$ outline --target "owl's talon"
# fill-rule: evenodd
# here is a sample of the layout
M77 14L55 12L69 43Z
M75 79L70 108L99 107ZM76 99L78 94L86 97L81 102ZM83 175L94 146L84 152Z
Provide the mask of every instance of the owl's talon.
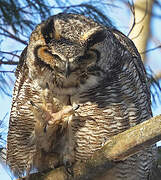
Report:
M37 109L39 109L41 108L32 101L30 101L31 105Z
M64 119L62 118L69 113L71 113L73 111L73 107L71 106L66 106L65 108L55 113L50 114L51 116L52 117L48 120L48 124L51 125L55 124L59 122L63 122L60 120Z
M44 133L46 133L47 132L48 124L46 124L44 128Z
M49 89L49 85L47 81L46 84L46 88Z
M36 106L34 102L32 101L30 101L30 103L32 106Z
M73 105L73 109L74 111L78 109L79 109L80 105L76 104Z

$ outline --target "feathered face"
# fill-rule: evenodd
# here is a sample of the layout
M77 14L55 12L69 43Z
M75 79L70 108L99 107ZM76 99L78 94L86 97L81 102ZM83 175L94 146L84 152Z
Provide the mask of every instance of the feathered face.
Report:
M44 89L47 83L50 88L59 91L66 91L67 95L71 93L82 85L87 83L87 82L91 77L96 76L101 72L97 62L101 59L101 47L104 40L106 36L104 28L93 21L82 16L67 14L69 15L64 15L54 16L38 26L32 34L30 40L28 49L28 53L30 58L28 61L30 76L33 80L37 77L37 81L39 85Z

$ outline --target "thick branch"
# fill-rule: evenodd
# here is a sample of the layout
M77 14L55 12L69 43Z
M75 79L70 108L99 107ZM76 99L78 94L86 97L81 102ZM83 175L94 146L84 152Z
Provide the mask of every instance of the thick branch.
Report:
M161 71L160 71L156 73L154 77L155 80L158 81L161 79Z
M137 48L139 52L144 52L146 50L147 42L149 37L150 31L150 27L151 15L152 9L154 2L155 1L149 0L136 0L134 5L135 9L135 27L133 28L129 37L132 39ZM147 54L141 54L142 59L144 62L146 58L145 55Z
M149 146L155 143L161 139L161 115L158 116L154 117L149 120L142 123L123 132L117 135L112 137L103 147L103 148L97 151L90 159L83 163L84 162L78 162L74 165L73 170L74 174L74 178L70 177L68 173L66 171L64 167L57 168L56 170L53 170L46 174L45 175L41 173L39 174L31 174L29 180L36 180L36 178L47 180L54 179L54 178L58 180L77 179L89 179L93 177L99 176L100 173L110 170L113 166L114 168L115 164L114 161L118 161L127 159L130 156L145 148L147 146Z

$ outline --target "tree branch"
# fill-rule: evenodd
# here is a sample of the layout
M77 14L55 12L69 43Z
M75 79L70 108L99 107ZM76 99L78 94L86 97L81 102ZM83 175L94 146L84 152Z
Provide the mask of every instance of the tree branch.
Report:
M3 65L1 64L6 65L18 65L18 62L14 61L9 61L11 60L5 61L0 60L0 65Z
M158 81L161 79L161 71L160 71L156 73L154 77L155 80Z
M45 174L43 173L31 174L29 178L29 180L44 179L42 180L58 179L56 180L79 179L94 179L92 178L98 176L104 172L106 172L115 166L115 161L125 160L126 159L130 156L135 154L139 151L157 142L161 139L161 115L160 115L150 119L119 134L110 138L108 142L103 146L103 148L94 153L94 155L89 159L85 162L76 162L73 168L73 170L74 176L72 177L69 175L64 167L60 167Z
M2 27L0 26L0 28L3 32L5 32L5 33L0 33L0 35L2 35L14 39L19 42L22 43L22 44L27 45L27 42L21 39L16 36ZM5 34L6 33L6 34Z
M145 0L139 1L141 0L136 0L134 6L135 14L135 25L131 32L130 33L129 37L132 39L139 52L143 52L145 51L147 44L148 39L150 34L150 27L152 7L153 7L154 1L149 0ZM142 53L141 56L144 63L146 59L146 55L144 52L144 54Z
M0 55L2 53L3 54L7 54L12 56L15 57L19 58L21 56L17 55L17 53L18 51L9 52L5 51L0 51Z
M161 49L161 45L159 45L156 47L148 49L146 51L139 53L142 54L149 53L149 52L159 49Z
M13 73L14 75L15 71L0 71L0 73Z

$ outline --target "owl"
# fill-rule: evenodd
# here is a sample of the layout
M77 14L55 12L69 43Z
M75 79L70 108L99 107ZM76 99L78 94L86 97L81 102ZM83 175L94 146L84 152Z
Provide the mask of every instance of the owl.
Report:
M62 165L69 167L73 165L76 161L85 161L91 157L95 151L99 150L111 137L119 133L148 119L152 116L149 86L144 67L139 54L132 41L119 31L110 27L106 27L85 16L76 14L66 14L62 13L51 17L37 26L30 36L29 44L22 53L16 72L17 79L15 83L12 106L10 115L9 128L7 142L7 163L14 174L20 177L25 174L29 174L33 170L42 171L46 169L58 167ZM104 179L117 180L147 180L151 173L151 169L155 158L155 154L152 147L148 147L124 161L118 162L114 168L109 171Z

